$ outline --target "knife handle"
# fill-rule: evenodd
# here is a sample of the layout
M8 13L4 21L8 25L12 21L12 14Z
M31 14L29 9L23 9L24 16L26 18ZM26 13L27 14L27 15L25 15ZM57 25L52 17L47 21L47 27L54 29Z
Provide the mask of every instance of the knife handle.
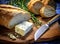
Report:
M56 22L60 19L60 15L57 15L51 19L47 24L50 26L54 23Z

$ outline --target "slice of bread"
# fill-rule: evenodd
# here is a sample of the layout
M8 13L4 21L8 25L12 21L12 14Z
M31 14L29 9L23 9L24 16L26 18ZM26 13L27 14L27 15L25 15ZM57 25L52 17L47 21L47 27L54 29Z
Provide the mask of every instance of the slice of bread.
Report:
M54 8L50 6L47 5L43 7L40 9L40 15L43 17L51 17L55 15L56 13Z
M33 13L38 15L39 13L40 8L43 6L42 2L39 0L30 0L30 1L27 6L29 10L29 11L33 12Z

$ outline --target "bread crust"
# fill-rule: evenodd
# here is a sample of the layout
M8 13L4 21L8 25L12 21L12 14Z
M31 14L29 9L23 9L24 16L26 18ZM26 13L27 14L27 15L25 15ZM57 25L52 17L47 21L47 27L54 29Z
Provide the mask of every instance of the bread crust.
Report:
M42 0L42 2L45 6L46 5L48 4L50 0Z
M52 6L55 10L56 8L56 2L53 0L44 0L40 1L45 5L47 5Z
M36 14L39 14L39 10L43 5L41 1L39 0L30 0L30 1L27 6L28 6L29 11L30 11ZM38 10L35 6L36 4L40 4L41 6L40 7L38 6L39 7Z
M56 11L55 10L53 7L47 5L45 6L40 9L40 15L44 18L48 18L54 16ZM53 12L51 11L53 10L54 13L50 16L46 16L45 12L44 14L46 8L47 10L49 8L53 9L49 11ZM47 13L47 12L46 11L46 13Z
M23 15L27 14L29 15L26 15L30 17L27 19L31 18L30 12L29 14L27 11L23 10L20 8L9 5L0 5L0 25L2 25L10 29L11 27L9 25L11 20L18 15L20 16L21 12ZM25 18L25 17L24 16L24 18ZM17 22L17 21L16 20L16 22Z

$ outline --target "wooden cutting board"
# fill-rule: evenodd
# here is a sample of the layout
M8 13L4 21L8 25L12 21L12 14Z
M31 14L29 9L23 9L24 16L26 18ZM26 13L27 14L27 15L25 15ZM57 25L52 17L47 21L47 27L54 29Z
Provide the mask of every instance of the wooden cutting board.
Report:
M10 32L10 33L14 33L13 32L12 30L14 29L12 29L10 30L2 26L0 26L0 40L2 40L15 43L28 43L26 42L30 43L28 42L34 42L34 33L36 32L37 28L34 26L32 30L25 36L24 37L20 37L15 40L10 39L6 34ZM58 37L60 37L60 27L57 21L56 23L51 26L48 31L45 31L47 32L43 34L36 42L47 41L52 40ZM43 23L44 24L48 22L51 18L47 19L43 19L40 17L37 18L40 19Z

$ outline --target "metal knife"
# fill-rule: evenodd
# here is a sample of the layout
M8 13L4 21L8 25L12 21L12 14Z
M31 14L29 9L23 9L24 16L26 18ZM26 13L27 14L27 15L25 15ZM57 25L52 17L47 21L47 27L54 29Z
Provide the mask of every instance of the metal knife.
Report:
M56 15L55 17L51 19L48 23L43 25L38 29L34 35L34 39L35 41L44 34L53 23L57 22L60 17L60 15Z

